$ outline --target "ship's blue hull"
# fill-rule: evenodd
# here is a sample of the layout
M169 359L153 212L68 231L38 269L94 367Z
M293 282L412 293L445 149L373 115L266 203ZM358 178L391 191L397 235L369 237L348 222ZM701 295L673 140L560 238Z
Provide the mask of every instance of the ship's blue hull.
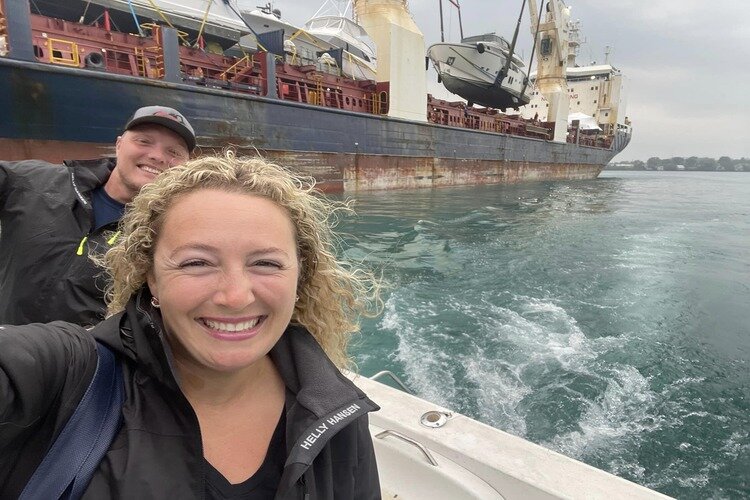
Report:
M0 58L0 146L7 150L23 141L23 156L48 156L56 143L62 150L72 144L113 144L128 117L136 107L158 103L174 107L182 111L194 126L203 153L233 145L245 153L254 150L319 177L331 189L370 189L492 183L563 178L594 178L614 155L616 151L375 116L185 84L176 84L74 68ZM34 144L46 144L45 150L35 154Z

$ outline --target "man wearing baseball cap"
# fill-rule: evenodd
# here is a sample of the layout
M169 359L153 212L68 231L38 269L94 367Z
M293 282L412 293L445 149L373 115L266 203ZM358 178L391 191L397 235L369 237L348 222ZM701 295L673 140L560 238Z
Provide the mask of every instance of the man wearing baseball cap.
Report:
M191 125L179 111L165 106L148 106L137 109L127 122L115 145L115 157L96 160L66 160L62 166L38 160L11 162L0 161L0 324L22 324L63 320L87 326L98 323L105 315L104 297L105 281L100 269L91 259L91 255L100 255L117 240L117 225L128 202L163 170L187 161L196 144L195 134Z

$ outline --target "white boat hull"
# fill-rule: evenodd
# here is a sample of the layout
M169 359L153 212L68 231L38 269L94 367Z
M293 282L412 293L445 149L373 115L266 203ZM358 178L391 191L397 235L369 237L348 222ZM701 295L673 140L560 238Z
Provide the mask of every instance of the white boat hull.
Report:
M404 500L415 499L447 500L464 499L546 500L553 499L655 500L669 497L537 445L378 382L362 377L353 377L353 381L382 409L370 414L370 423L379 469L383 498ZM443 427L430 428L420 424L420 417L429 411L447 416ZM392 433L397 433L418 444L411 443ZM431 464L428 454L436 464Z
M526 75L513 63L508 69L508 74L500 82L496 82L497 76L506 64L507 56L496 44L480 42L455 44L449 43L441 43L430 46L427 53L438 73L440 80L449 91L462 97L473 103L500 109L517 108L529 103L529 98L524 92Z

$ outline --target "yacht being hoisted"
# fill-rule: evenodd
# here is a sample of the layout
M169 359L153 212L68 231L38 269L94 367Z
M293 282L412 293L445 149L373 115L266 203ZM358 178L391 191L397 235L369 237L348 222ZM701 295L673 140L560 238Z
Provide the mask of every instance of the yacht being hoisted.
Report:
M518 33L518 26L511 43L494 33L463 38L463 29L461 43L445 43L441 32L441 43L434 44L428 48L427 54L438 73L438 79L449 91L466 99L470 105L475 103L483 106L500 109L511 108L517 109L521 106L528 104L530 98L525 92L528 82L523 63L515 54L515 45ZM452 4L460 10L457 0L449 0ZM440 8L442 25L442 2Z

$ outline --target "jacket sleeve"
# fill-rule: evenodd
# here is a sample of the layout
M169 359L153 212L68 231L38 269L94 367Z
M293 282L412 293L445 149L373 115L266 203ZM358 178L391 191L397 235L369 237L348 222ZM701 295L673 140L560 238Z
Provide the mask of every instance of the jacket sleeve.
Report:
M18 446L20 439L44 422L54 426L52 433L57 432L60 422L52 412L63 414L67 417L77 405L92 377L96 367L97 356L94 338L84 329L76 325L62 322L21 326L0 326L0 457L7 457L8 446Z
M381 500L381 493L379 477L372 438L369 428L369 419L367 414L357 419L358 430L357 435L358 465L357 468L357 475L355 479L355 500Z
M0 160L0 211L6 210L6 201L10 196L12 191L16 188L19 177L24 177L25 173L30 171L46 163L36 160L14 161L4 161Z
M35 190L44 193L49 185L54 185L58 180L61 172L65 172L62 165L56 165L40 160L4 161L0 160L0 211L6 210L6 202L15 190L20 189Z

